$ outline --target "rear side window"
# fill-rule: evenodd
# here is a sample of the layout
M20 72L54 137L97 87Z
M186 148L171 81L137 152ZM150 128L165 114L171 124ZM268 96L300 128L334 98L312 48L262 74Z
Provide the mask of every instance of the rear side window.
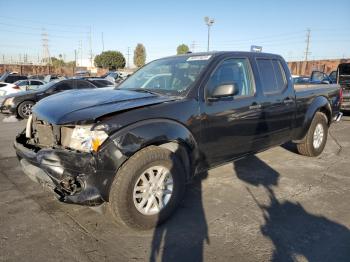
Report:
M279 60L271 59L257 59L257 63L261 80L262 87L264 95L265 94L276 94L281 93L283 92L287 85L286 76L282 66Z
M94 85L87 81L83 80L77 80L75 84L75 87L78 89L84 89L97 88Z
M65 82L61 82L56 85L55 88L56 91L63 91L72 89L72 87L68 81L63 81Z
M31 81L31 85L41 85L44 83L37 81Z

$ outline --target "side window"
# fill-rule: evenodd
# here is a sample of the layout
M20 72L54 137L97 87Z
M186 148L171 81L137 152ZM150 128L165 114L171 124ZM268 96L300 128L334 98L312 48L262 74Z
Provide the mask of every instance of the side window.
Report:
M31 81L31 83L29 84L34 85L42 85L42 83L38 81Z
M224 61L215 71L210 78L207 87L207 92L211 93L214 88L220 85L227 84L234 84L238 87L239 91L237 96L250 96L254 95L255 90L250 66L248 59L243 59L235 58L233 59L229 59Z
M287 83L286 76L283 68L280 62L281 61L276 60L266 59L257 59L257 63L262 84L263 93L266 94L273 94L282 93L286 87Z
M272 60L272 62L276 78L277 86L278 90L281 92L285 89L287 84L287 80L286 77L285 72L280 61L276 60Z
M55 91L58 92L72 89L72 88L69 82L66 81L58 83L55 87Z
M96 88L96 86L95 86L89 82L87 81L78 80L77 82L76 80L75 87L77 89L87 89Z
M28 81L23 81L18 84L20 86L25 86L29 84Z

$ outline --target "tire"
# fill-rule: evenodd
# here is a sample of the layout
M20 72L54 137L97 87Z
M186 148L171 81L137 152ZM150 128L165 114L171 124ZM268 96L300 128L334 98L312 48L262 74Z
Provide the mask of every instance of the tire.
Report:
M320 155L323 151L327 141L328 131L328 121L326 115L320 112L316 112L308 131L305 137L302 142L297 144L297 149L300 154L311 157L315 157Z
M32 107L33 107L35 103L31 101L24 101L18 106L17 111L18 116L19 116L24 119L28 119L28 118L32 112Z
M183 198L185 190L185 172L183 166L174 153L166 149L155 146L150 146L141 150L131 157L119 170L112 184L109 199L109 209L117 223L120 223L132 228L142 230L152 228L157 226L166 220L175 210ZM163 167L169 171L159 172L160 176L167 174L166 183L169 184L173 183L171 190L159 190L165 194L161 197L164 207L157 213L151 213L159 207L160 198L153 198L145 203L143 197L139 199L135 198L135 193L146 195L145 199L152 194L157 194L149 187L150 183L143 183L142 177L145 179L153 174L159 174L153 172L159 167ZM154 208L146 210L149 202L153 202ZM148 187L148 189L137 191L136 186L140 188ZM172 192L169 199L169 194L164 192Z

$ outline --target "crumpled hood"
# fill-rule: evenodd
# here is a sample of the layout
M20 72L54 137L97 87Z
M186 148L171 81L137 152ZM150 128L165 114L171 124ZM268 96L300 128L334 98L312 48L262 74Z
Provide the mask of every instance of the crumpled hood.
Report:
M139 107L175 100L176 98L173 97L163 96L147 93L128 90L108 89L87 89L85 90L73 90L50 96L42 100L34 106L33 113L40 119L56 125L67 124L79 122L85 122L92 121L104 115Z

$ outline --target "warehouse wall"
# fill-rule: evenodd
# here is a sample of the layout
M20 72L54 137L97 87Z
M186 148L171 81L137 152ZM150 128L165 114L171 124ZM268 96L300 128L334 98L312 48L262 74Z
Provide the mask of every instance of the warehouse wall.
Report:
M318 60L310 61L304 62L306 61L300 61L288 62L288 65L293 75L310 75L312 71L317 70L322 71L328 74L333 71L337 69L338 65L341 63L350 63L350 59L336 59L332 60Z

